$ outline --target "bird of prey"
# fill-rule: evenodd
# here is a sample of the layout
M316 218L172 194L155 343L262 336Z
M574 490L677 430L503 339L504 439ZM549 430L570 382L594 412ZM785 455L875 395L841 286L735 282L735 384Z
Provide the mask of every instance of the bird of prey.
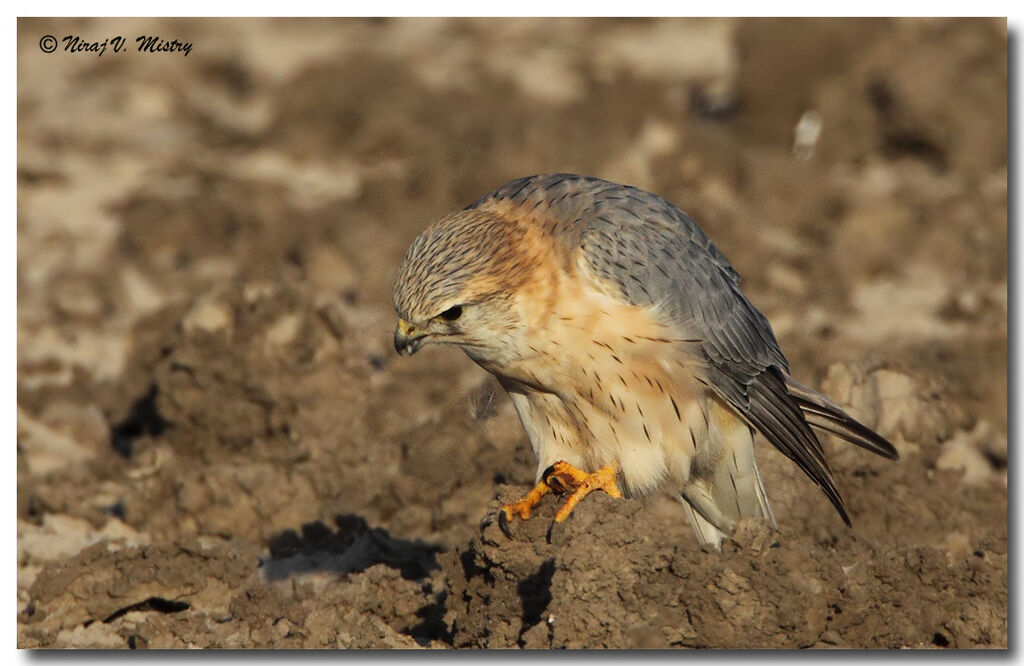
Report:
M761 517L776 526L754 455L755 429L819 485L848 526L850 521L813 426L884 457L899 459L890 442L852 418L829 398L795 380L767 319L740 291L740 276L692 218L666 200L637 188L573 174L548 174L515 179L427 228L410 246L399 269L392 300L399 319L393 340L397 352L411 355L428 342L456 345L500 382L510 395L538 460L536 487L520 501L504 505L498 513L504 528L515 516L528 519L534 506L550 492L568 495L554 521L563 522L586 495L598 488L617 498L666 490L681 499L699 541L716 545L745 517Z

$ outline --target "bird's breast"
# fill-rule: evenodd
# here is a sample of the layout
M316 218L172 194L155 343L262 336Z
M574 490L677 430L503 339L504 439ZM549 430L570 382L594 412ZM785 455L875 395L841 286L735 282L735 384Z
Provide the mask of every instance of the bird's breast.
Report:
M580 290L558 300L541 325L531 329L523 359L507 370L508 381L515 381L523 393L524 408L519 410L541 465L572 457L590 471L617 462L628 491L635 495L651 491L669 477L685 483L697 445L704 440L707 426L701 385L695 379L696 360L692 358L692 346L677 337L644 308L622 303L597 291Z

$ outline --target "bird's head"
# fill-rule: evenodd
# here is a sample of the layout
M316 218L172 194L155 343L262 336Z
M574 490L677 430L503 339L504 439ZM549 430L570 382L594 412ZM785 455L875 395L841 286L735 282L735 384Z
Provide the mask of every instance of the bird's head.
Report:
M462 347L473 359L486 364L498 364L515 356L522 325L515 294L529 268L523 261L520 239L513 224L502 218L472 210L449 215L425 230L410 246L399 269L393 294L393 303L399 319L394 335L396 352L412 355L428 342L452 344Z

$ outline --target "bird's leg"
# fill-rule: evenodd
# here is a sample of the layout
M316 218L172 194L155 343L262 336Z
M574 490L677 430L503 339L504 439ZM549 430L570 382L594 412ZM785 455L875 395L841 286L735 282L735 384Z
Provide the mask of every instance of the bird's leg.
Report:
M584 473L577 469L569 467L575 473L573 479L576 484L572 493L556 514L555 522L560 523L567 519L576 506L582 499L595 490L602 490L612 497L621 498L622 494L617 485L616 477L618 472L618 464L613 462L589 474Z
M539 483L523 498L513 503L503 505L502 510L507 521L517 515L524 520L530 518L532 510L546 494L552 491L559 494L574 491L581 486L589 476L586 472L576 468L564 461L558 461L546 469L542 475Z
M515 502L503 505L499 514L501 529L508 534L506 525L515 515L525 520L530 518L532 510L544 496L551 492L560 494L572 492L556 515L555 522L563 522L586 495L595 490L602 490L613 497L621 499L622 495L617 485L616 477L618 470L618 463L612 463L592 473L587 473L562 460L551 465L543 474L540 482L523 498Z
M546 469L542 476L543 481L553 490L559 494L575 490L581 485L588 476L588 474L564 461L558 461Z
M525 497L513 503L503 505L501 509L507 521L512 520L513 516L518 515L522 520L530 519L532 508L538 504L543 496L551 491L551 487L542 479Z

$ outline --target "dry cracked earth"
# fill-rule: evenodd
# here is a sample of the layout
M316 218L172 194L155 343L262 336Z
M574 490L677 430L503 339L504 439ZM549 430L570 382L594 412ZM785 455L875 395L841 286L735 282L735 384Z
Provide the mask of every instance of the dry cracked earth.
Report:
M83 20L45 19L18 22L18 421L17 425L18 643L21 647L708 648L1004 648L1007 644L1007 38L1005 22L989 20ZM757 452L780 530L750 520L719 552L698 547L677 504L665 497L617 501L598 493L547 538L553 502L506 536L481 518L531 485L534 461L510 403L490 378L456 350L430 348L403 360L390 349L392 275L407 245L424 226L515 176L559 170L595 175L655 191L694 215L743 276L746 293L769 317L798 377L826 392L897 445L897 464L832 441L825 444L854 524L846 529L817 489L763 441ZM43 35L128 38L128 53L41 52ZM133 38L147 34L191 42L191 53L137 53Z

